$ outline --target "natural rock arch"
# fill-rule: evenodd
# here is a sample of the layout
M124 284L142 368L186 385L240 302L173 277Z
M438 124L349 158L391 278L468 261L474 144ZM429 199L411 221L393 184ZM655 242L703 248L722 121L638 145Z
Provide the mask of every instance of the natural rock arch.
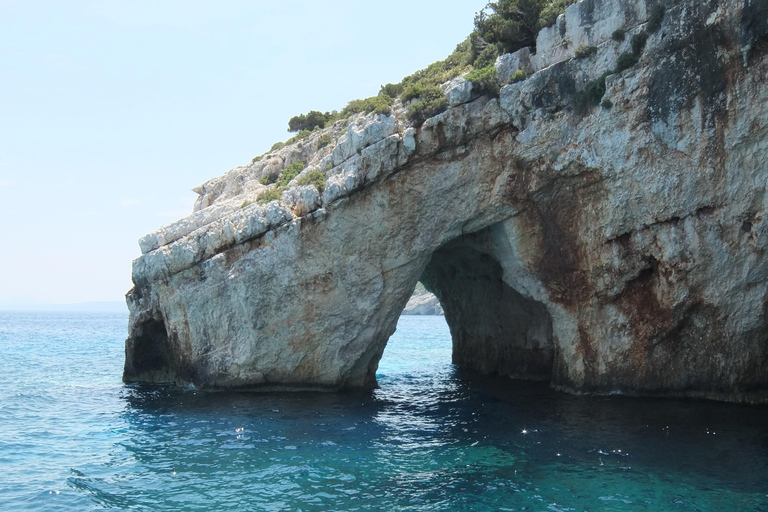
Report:
M631 43L611 40L613 30L641 31L651 7L643 1L593 0L572 5L554 28L542 30L530 62L537 72L525 81L503 87L499 99L473 96L466 85L449 89L450 109L413 128L397 108L392 116L359 115L347 126L335 126L203 184L194 214L141 239L142 256L134 262L124 380L129 381L175 381L210 388L285 389L342 389L374 386L376 366L399 315L419 278L441 298L454 340L455 360L487 372L549 380L555 388L578 392L669 394L751 401L768 400L768 170L762 157L768 153L767 25L748 18L764 12L739 0L667 2L667 24L649 38L639 65L606 78L605 105L585 112L574 108L573 93L601 75ZM308 162L307 171L324 170L328 179L322 197L312 185L288 188L279 200L263 206L253 202L262 188L259 178L300 160ZM572 60L573 50L581 43L599 48L593 57ZM702 33L711 35L694 59L686 51ZM328 134L338 143L317 150L318 138ZM708 83L702 67L718 70L716 83ZM661 96L657 84L672 76Z
M451 241L433 254L421 278L427 289L435 293L443 307L453 340L452 362L489 374L496 374L522 379L547 380L551 378L554 356L554 345L551 317L543 304L518 292L504 280L502 265L484 243L484 236L467 236Z

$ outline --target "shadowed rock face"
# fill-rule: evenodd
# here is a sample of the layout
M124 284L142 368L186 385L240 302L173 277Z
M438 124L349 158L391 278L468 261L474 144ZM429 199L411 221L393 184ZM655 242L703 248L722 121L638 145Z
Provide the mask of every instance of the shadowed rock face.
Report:
M475 96L461 79L449 85L452 108L415 128L406 123L402 105L390 116L356 116L348 126L337 125L201 185L193 214L140 240L143 255L134 262L124 380L129 381L171 381L206 388L287 389L336 389L374 386L377 363L418 280L439 297L453 337L455 362L489 373L550 381L556 388L578 392L697 396L736 401L768 402L768 225L766 221L768 170L768 9L766 0L668 1L661 29L651 35L637 65L606 78L606 108L574 109L574 94L614 65L619 54L629 50L631 36L642 31L654 1L586 0L570 7L554 26L538 35L537 54L500 60L507 75L515 62L525 62L536 72L525 81L503 87L499 99ZM251 202L263 188L258 179L300 161L327 174L322 195L311 185L293 186L268 206ZM586 59L570 58L580 43L599 48ZM329 132L337 142L318 149L318 138ZM620 27L629 33L625 42L615 42L610 35Z
M503 280L503 269L494 257L476 248L484 246L476 236L471 242L463 237L451 242L434 253L422 276L423 282L428 289L433 290L443 306L453 339L453 362L484 372L528 379L547 379L551 377L554 351L551 320L545 306L518 293Z

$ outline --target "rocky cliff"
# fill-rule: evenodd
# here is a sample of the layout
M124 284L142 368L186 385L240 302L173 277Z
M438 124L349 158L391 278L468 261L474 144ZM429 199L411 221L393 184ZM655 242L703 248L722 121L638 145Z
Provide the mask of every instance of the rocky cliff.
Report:
M414 293L409 299L401 313L403 315L443 315L444 312L436 296L428 291L423 293Z
M475 94L471 83L460 78L444 85L451 108L418 126L411 126L398 105L391 116L361 114L203 184L193 214L142 238L127 299L131 311L124 377L125 381L170 381L210 388L285 389L336 389L374 386L377 363L417 280L438 296L453 337L454 362L490 373L550 381L555 388L576 392L698 396L737 401L768 402L768 226L766 219L768 168L768 6L765 0L660 0L666 11L660 26L647 31L655 0L580 0L538 35L536 46L496 60L502 84L521 66L534 73L525 80L502 87L499 98ZM278 173L297 160L308 164L302 174L324 171L327 185L321 194L314 185L289 186L278 200L259 205L262 175ZM333 142L318 149L325 133Z

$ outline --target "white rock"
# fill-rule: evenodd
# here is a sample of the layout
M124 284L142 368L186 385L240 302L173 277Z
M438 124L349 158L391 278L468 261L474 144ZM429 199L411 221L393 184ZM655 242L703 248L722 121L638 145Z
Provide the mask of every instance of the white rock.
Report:
M465 103L471 99L472 86L472 82L469 81L462 77L456 77L445 85L445 89L444 89L446 97L450 106L454 106Z

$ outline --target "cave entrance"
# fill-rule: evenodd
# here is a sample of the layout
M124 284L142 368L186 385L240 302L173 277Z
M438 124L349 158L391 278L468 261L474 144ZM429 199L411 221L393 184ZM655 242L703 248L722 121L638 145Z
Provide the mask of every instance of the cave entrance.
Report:
M554 355L552 321L549 313L543 304L525 296L505 282L502 264L494 255L494 244L483 237L468 235L454 240L434 252L420 279L425 288L436 295L442 306L452 339L452 363L488 374L496 374L518 379L537 380L551 380Z

